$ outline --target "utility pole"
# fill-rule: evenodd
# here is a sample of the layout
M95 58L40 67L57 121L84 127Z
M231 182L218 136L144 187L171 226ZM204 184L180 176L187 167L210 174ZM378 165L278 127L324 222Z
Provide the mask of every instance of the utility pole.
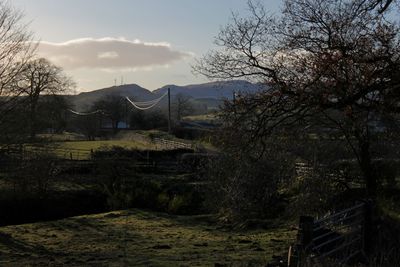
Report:
M128 104L126 99L124 100L125 106L125 128L127 129L129 128L128 121L128 109L127 104Z
M171 112L170 97L170 88L168 88L168 133L171 133Z
M236 96L237 96L235 91L233 91L233 96L232 100L234 111L235 116L236 114L236 104L235 106L236 102Z

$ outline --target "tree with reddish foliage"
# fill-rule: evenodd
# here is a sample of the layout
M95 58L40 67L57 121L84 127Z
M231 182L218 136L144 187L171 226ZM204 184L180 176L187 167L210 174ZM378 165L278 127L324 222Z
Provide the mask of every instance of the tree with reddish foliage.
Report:
M281 16L270 16L262 5L249 2L250 16L244 18L234 15L230 24L223 28L215 42L221 48L211 52L198 61L195 71L213 79L232 79L241 78L264 83L265 90L257 94L242 96L226 104L223 110L226 134L232 140L241 140L247 149L263 147L261 154L265 148L265 140L272 134L296 129L297 133L302 132L306 135L317 129L321 133L344 140L356 159L364 180L368 196L375 197L377 193L378 175L373 165L374 152L370 148L380 138L378 133L394 134L400 108L400 33L399 28L390 12L398 14L394 1L362 0L285 0Z

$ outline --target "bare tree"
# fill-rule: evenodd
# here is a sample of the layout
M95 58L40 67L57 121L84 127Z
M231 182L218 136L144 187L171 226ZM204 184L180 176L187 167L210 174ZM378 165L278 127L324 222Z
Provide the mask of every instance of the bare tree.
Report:
M68 92L71 88L75 86L74 82L64 74L62 69L56 66L44 58L40 58L25 63L21 71L16 77L14 85L19 92L19 94L26 97L29 114L29 119L30 137L34 139L37 129L37 111L40 95L54 95Z
M69 102L70 98L63 95L43 95L39 101L37 109L37 122L38 130L49 130L53 133L60 133L66 129L67 125L67 116L68 110L72 108L72 103Z
M386 11L387 11L387 9L397 0L371 0L367 1L367 0L364 2L369 2L369 9L372 10L377 9L378 11L378 13L382 13Z
M173 103L176 114L176 117L179 122L182 118L184 116L188 115L193 109L193 107L190 102L190 97L187 96L183 94L179 93L174 98L174 103Z
M234 16L231 23L222 29L216 40L221 49L212 51L197 63L194 70L214 79L226 79L245 78L263 82L266 86L266 90L259 94L243 96L232 103L227 103L223 116L230 133L247 140L247 144L263 145L266 137L277 130L296 128L304 131L317 128L345 140L358 162L364 178L368 194L372 196L376 196L377 176L372 161L371 142L378 137L376 133L380 130L389 130L387 123L384 128L378 129L377 125L393 120L400 110L400 32L398 26L387 13L393 1L351 0L334 1L314 0L285 0L281 17L269 16L262 5L249 2L250 16L246 18Z
M83 116L73 116L72 119L71 123L73 127L86 136L87 140L92 141L93 141L100 135L102 120L102 114L100 113L96 113L92 114Z
M127 110L127 105L124 98L120 96L114 95L108 95L103 97L97 101L93 104L92 109L93 111L100 110L101 110L103 115L111 121L111 125L114 131L115 132L116 132L121 121L122 122L125 118L126 120Z
M15 90L13 86L14 81L26 63L32 56L36 48L36 44L32 42L33 38L32 33L28 30L27 25L22 22L23 14L9 5L9 2L5 1L1 1L0 4L0 99L0 125L5 118L5 115L11 112L15 106L20 92Z

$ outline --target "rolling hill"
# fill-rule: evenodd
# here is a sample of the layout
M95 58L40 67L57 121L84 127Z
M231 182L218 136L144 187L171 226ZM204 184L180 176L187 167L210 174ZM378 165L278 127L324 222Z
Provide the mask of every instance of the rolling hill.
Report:
M134 98L135 100L144 101L150 100L154 98L154 94L150 91L136 84L130 84L126 85L116 86L100 89L88 92L81 93L72 97L71 100L77 110L86 110L95 102L100 99L109 95L126 96Z
M170 87L172 98L178 94L182 94L192 98L192 101L198 102L205 104L209 103L213 107L222 102L223 99L231 99L234 93L253 93L262 89L262 85L239 80L237 81L232 81L214 82L199 84L195 84L183 86L171 85L167 85L153 91L144 88L136 84L132 84L110 87L82 93L71 97L71 100L77 110L86 110L96 101L109 95L127 96L139 101L146 101L158 98L166 92ZM161 101L161 105L166 105L166 100Z
M158 95L163 95L170 87L171 95L183 94L191 97L196 99L200 98L223 99L231 99L234 92L253 93L259 91L263 87L259 84L255 84L245 81L238 80L234 81L229 81L213 82L200 84L196 84L184 86L171 85L167 85L152 92Z

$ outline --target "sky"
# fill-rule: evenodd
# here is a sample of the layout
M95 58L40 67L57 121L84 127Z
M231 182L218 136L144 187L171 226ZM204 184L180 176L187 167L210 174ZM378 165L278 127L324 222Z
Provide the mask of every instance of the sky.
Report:
M46 58L62 68L77 84L77 92L89 91L114 85L136 83L150 90L154 90L168 84L183 85L206 82L206 78L194 75L191 68L195 61L210 50L216 47L213 42L221 27L227 24L233 12L245 15L247 11L247 0L10 0L11 4L16 8L23 11L25 21L30 23L29 27L34 33L35 37L41 43L38 49L38 55ZM279 12L280 0L261 0L271 13Z

